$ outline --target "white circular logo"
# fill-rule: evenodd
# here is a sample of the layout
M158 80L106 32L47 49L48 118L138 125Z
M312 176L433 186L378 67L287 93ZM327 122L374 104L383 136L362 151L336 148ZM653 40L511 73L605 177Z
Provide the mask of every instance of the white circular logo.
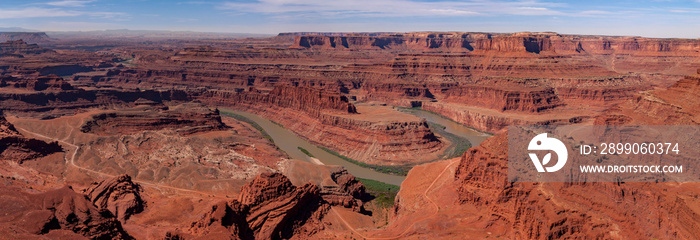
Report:
M541 162L535 153L528 153L535 166L538 172L555 172L563 168L568 158L568 152L566 147L563 142L555 138L548 138L547 133L543 133L534 137L530 142L528 146L528 150L550 150L557 154L558 159L556 165L548 167L543 167L550 162L551 158L551 153L547 153L543 158Z

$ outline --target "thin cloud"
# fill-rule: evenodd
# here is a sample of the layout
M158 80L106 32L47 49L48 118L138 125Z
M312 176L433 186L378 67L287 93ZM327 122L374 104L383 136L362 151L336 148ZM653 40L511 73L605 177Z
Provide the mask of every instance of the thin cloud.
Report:
M93 0L86 0L82 1L76 0L65 0L63 1L59 1L47 2L46 5L61 7L83 7L87 4L95 1Z
M584 11L580 12L580 14L589 15L597 15L595 14L601 15L605 15L614 14L614 13L609 11L593 10L587 10L589 11Z
M700 9L671 9L673 10L669 10L669 12L676 13L700 13Z
M225 2L218 8L240 12L257 13L275 15L313 13L322 16L351 17L358 16L389 17L434 16L438 15L445 16L499 15L503 14L514 15L562 15L563 13L549 8L561 5L553 3L525 2L479 1L462 2L452 1L425 2L413 0L366 0L344 1L312 0L301 0L297 1L283 0L257 0L259 1L242 3L238 2Z
M0 19L10 19L33 18L61 17L89 16L93 17L110 18L129 16L127 14L118 12L100 12L82 11L66 10L57 8L27 7L29 8L15 9L0 9Z
M30 8L18 9L12 10L0 9L0 19L26 18L45 17L61 17L78 16L82 14L80 12L74 11L63 10L54 8L48 8L28 7Z

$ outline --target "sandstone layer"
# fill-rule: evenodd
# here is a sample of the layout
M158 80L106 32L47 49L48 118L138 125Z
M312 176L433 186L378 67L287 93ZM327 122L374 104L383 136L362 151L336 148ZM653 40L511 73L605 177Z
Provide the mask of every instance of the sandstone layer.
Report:
M40 47L36 44L29 44L21 39L16 41L12 41L0 42L0 56L9 56L24 57L24 54L39 54L47 52L55 52L52 50Z
M685 77L667 89L661 89L652 91L642 92L631 99L612 108L596 118L596 124L600 124L604 125L608 124L655 125L663 125L671 123L682 125L697 125L700 121L700 79L700 69L698 74Z
M92 186L85 190L85 193L92 203L99 208L108 210L112 213L121 221L125 221L131 216L144 210L145 203L141 196L143 191L140 185L134 183L129 175L124 174L98 183L93 183Z
M328 211L330 206L338 204L337 202L327 202L318 186L308 183L298 187L293 185L288 178L281 174L262 174L242 188L238 199L227 202L222 202L212 206L211 211L204 215L202 219L193 223L189 231L203 239L218 238L249 239L285 239L294 236L305 236L312 235L323 229L324 223L320 220ZM340 179L340 184L347 184L347 179Z
M390 33L377 36L360 35L360 34L340 36L316 35L310 34L295 37L295 41L292 47L301 48L336 49L404 49L450 51L458 52L481 51L517 52L541 53L552 52L570 54L597 53L614 53L643 52L647 53L666 52L693 54L700 48L700 42L692 40L678 39L650 39L638 37L612 37L563 35L555 33L533 33L527 32L508 34L485 33L443 32L412 32L410 33Z
M197 103L185 103L179 105L161 108L148 106L148 105L137 108L106 112L94 115L81 126L81 132L103 135L131 134L148 130L175 129L180 133L186 135L200 132L226 129L217 110L211 110L205 106Z

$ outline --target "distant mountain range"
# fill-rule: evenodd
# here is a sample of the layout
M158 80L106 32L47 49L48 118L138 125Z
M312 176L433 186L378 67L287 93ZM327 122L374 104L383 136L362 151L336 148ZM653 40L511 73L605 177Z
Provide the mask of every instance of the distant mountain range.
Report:
M195 32L193 31L170 31L148 30L139 30L117 29L115 30L85 31L63 31L59 32L50 31L46 33L55 38L73 38L77 37L82 38L82 37L97 38L148 38L165 39L169 38L188 39L228 38L264 37L269 37L274 35L266 34L232 33Z
M0 33L4 37L0 37L0 41L18 40L21 39L31 43L41 42L31 39L32 34L40 33L45 35L46 40L53 38L61 39L70 38L133 38L166 39L170 38L187 39L232 38L263 37L270 37L275 35L269 34L232 33L199 32L189 31L171 31L149 30L136 30L120 29L110 30L88 31L47 31L45 32L17 27L0 27Z
M19 27L0 27L0 32L41 32L37 30L27 29Z

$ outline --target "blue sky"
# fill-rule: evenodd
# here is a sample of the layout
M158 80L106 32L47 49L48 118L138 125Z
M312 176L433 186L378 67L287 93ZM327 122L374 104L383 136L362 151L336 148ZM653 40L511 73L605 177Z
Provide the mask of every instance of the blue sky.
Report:
M0 27L18 27L46 31L82 31L112 29L193 31L212 32L269 33L300 31L332 31L336 32L365 31L386 31L395 32L418 31L469 31L492 32L548 31L573 34L629 35L653 37L671 37L700 38L700 0L604 1L491 1L483 0L463 1L441 0L278 0L210 1L116 0L57 0L53 1L1 0L0 5Z

